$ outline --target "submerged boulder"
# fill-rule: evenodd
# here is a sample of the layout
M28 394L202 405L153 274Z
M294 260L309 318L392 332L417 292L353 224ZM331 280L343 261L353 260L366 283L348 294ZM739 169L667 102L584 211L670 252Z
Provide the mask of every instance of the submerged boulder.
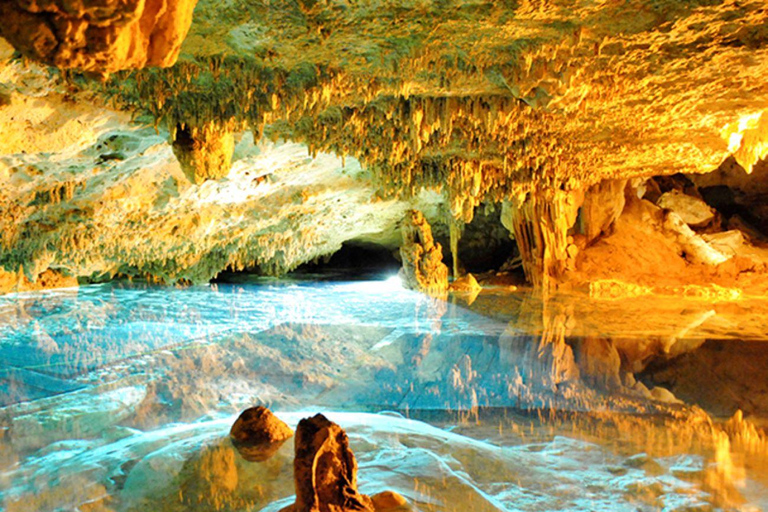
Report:
M436 296L445 295L448 289L448 268L442 261L442 248L440 244L434 241L431 228L423 214L416 210L412 210L407 213L402 227L403 243L400 249L400 253L402 260L402 268L400 274L405 287Z
M282 446L284 442L292 436L293 432L288 425L278 418L267 408L259 406L247 409L240 415L230 430L230 438L234 446L243 458L251 462L262 462L268 459Z

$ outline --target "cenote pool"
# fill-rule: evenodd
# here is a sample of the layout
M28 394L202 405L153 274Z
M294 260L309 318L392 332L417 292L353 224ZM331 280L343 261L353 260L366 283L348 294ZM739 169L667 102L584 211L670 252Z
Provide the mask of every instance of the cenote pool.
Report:
M252 405L266 405L293 428L300 419L321 412L346 429L359 464L360 492L397 491L409 501L409 510L437 511L654 510L760 510L768 508L768 444L755 427L765 424L767 396L764 304L747 300L717 303L675 299L600 301L556 296L545 300L526 291L486 290L478 296L443 301L402 289L396 279L336 280L306 278L288 281L255 280L182 288L116 283L0 297L1 414L0 494L5 511L276 511L293 502L292 442L266 463L248 463L230 446L228 431L240 411Z

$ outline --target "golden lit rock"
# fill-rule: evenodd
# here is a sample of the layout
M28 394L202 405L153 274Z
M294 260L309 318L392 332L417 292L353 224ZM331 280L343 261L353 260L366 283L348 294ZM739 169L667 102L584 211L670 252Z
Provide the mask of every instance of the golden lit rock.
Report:
M178 160L182 170L192 184L200 184L208 180L216 180L227 176L231 167L231 160L235 145L234 136L230 128L220 126L214 122L209 122L200 127L181 125L177 126L173 133L172 149Z
M31 58L62 69L74 69L105 75L119 70L149 66L168 67L175 62L190 25L196 0L138 0L97 2L62 0L35 2L8 0L0 3L0 15L4 20L0 30L0 36L4 37L22 53Z

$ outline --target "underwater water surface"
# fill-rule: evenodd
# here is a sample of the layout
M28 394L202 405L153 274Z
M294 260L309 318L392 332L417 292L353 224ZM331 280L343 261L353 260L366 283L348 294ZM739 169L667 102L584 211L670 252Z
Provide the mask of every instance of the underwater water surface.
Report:
M276 510L293 502L292 445L290 441L267 463L248 463L229 445L228 431L240 411L252 405L266 405L294 428L301 418L322 412L346 429L359 464L358 482L364 494L392 490L405 496L413 510L457 511L476 510L760 510L768 508L768 446L758 427L765 418L761 385L765 385L763 305L749 302L714 304L669 299L596 302L573 296L548 298L502 288L444 302L402 289L397 279L330 280L305 278L290 281L258 280L181 288L115 283L0 297L0 504L7 511ZM696 378L712 353L721 361L749 361L732 375L709 364L709 391Z

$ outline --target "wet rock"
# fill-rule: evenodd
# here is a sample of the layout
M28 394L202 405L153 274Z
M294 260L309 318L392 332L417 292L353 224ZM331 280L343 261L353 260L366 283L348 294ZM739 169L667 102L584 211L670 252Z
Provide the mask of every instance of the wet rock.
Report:
M357 462L349 446L349 440L344 430L321 414L301 420L297 428L295 442L294 479L296 494L296 502L281 512L350 512L355 511L374 512L375 508L371 498L357 492Z
M383 512L401 510L408 510L407 503L404 497L397 493L390 491L386 491L373 495L370 497L376 511L377 512Z
M657 202L657 205L662 208L668 209L680 216L683 221L691 227L703 227L715 220L716 212L711 208L702 200L683 193L677 190L672 190L663 194Z
M78 281L76 277L63 275L63 273L52 269L47 269L38 274L33 274L32 278L26 275L22 269L17 273L7 272L0 268L0 294L6 293L30 291L35 291L47 289L64 288L72 288L78 286Z
M223 509L228 503L232 502L233 494L238 487L239 477L234 450L224 445L213 445L205 448L198 456L187 463L194 477L189 480L183 496L183 501L189 506L201 505L218 510Z
M448 268L442 261L442 249L440 244L435 242L432 234L431 227L421 212L412 210L406 214L406 218L402 226L403 244L400 249L400 254L402 261L402 268L400 274L405 287L436 296L444 295L448 289Z
M482 287L471 273L469 273L464 276L452 282L449 287L449 291L460 296L470 305L472 304L479 294L482 289Z
M187 125L177 127L174 134L172 148L180 164L182 170L191 183L200 184L208 180L220 179L227 176L231 168L231 161L235 146L234 135L229 127L221 126L217 123L209 122L200 127L195 127Z
M473 274L469 273L464 276L452 282L450 286L450 291L460 293L472 293L479 292L482 288L478 283L476 279Z
M283 421L278 418L267 408L259 406L244 410L233 425L230 431L230 438L233 445L243 458L251 462L262 462L268 459L293 435L293 431Z
M193 10L198 0L160 0L94 1L54 0L43 2L28 2L8 1L0 2L0 16L4 20L0 27L0 36L4 37L19 51L28 57L62 69L72 68L101 74L126 69L154 66L168 67L174 64L191 23Z

